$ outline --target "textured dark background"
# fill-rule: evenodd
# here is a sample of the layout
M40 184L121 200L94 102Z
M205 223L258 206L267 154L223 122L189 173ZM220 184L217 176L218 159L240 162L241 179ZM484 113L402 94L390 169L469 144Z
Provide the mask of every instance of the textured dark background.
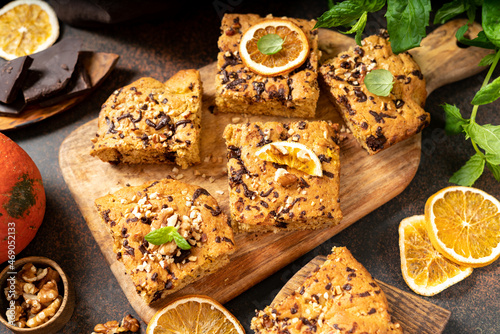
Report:
M327 1L283 1L217 0L201 4L191 1L175 2L166 10L131 21L97 27L74 27L61 23L61 38L80 37L86 50L118 53L121 57L117 67L104 84L85 101L68 111L25 128L4 133L25 149L41 170L47 197L47 209L44 221L35 239L18 257L24 257L33 255L46 256L56 261L65 269L76 288L77 302L73 316L61 333L90 333L97 323L120 319L127 313L137 316L125 297L101 254L62 177L58 162L58 152L61 143L74 129L98 116L99 107L114 90L144 76L151 76L163 81L181 69L202 67L216 60L220 17L224 12L269 14L313 19L321 15L327 8ZM328 254L333 245L346 245L375 278L410 292L401 275L397 228L402 218L422 213L426 199L440 189L450 185L447 180L474 152L472 146L462 136L448 137L444 134L444 115L440 104L447 102L456 105L467 114L471 109L470 102L482 83L485 73L473 77L436 90L427 100L426 109L432 116L431 125L423 131L421 163L415 178L403 193L307 254L228 303L226 307L235 314L250 334L249 324L255 310L265 307L290 277L315 256ZM445 330L446 334L469 333L500 333L499 311L500 307L500 260L486 267L474 270L471 276L436 296L424 299L452 311L451 318ZM480 107L477 119L481 123L500 124L499 101ZM500 199L500 184L495 181L489 170L474 185ZM373 33L386 24L382 14L370 15L366 31ZM63 5L71 5L72 1L59 1ZM0 333L7 333L6 328L0 327ZM142 323L144 333L147 324Z

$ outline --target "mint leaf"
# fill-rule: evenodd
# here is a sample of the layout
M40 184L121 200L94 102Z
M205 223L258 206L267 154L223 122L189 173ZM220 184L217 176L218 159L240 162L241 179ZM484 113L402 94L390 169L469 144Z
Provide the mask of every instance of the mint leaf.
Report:
M166 226L168 227L163 227L150 232L145 236L145 240L152 244L157 245L161 245L170 242L174 240L179 247L184 250L190 249L191 247L187 241L181 236L175 227L171 226Z
M479 90L474 97L471 103L474 105L481 105L490 103L496 100L500 97L500 76Z
M448 135L455 135L459 134L463 132L463 127L468 124L468 120L465 120L461 115L460 110L456 106L447 104L442 105L445 112L446 123L445 126L445 130Z
M484 57L483 57L478 65L479 66L488 66L492 64L495 57L495 54L489 54Z
M281 51L284 41L279 35L275 34L267 34L260 38L257 43L258 50L262 53L266 55L271 55L275 54L280 51Z
M434 20L434 24L443 24L454 17L468 10L470 4L465 0L455 0L445 4L436 12Z
M387 0L387 12L386 14L388 31L390 36L392 51L397 54L420 45L422 38L426 36L426 28L429 24L429 14L431 10L430 0Z
M500 4L498 0L484 0L482 8L482 24L484 31L485 35L487 36L488 40L498 47L500 47Z
M356 33L355 38L356 43L361 46L361 36L363 32L366 25L367 19L367 13L369 13L365 11L361 16L357 22L352 26L350 30L345 32L339 31L340 32L344 34L349 34Z
M187 250L191 249L191 246L176 230L174 234L173 232L173 238L177 245L177 246L183 250Z
M460 27L457 31L455 36L459 42L466 45L489 49L495 49L496 47L494 44L489 41L484 32L484 31L479 32L477 37L475 39L471 40L465 37L464 34L467 32L468 28L468 24L463 25L465 26Z
M325 27L327 28L339 26L346 26L348 25L362 16L364 12L375 12L381 9L385 4L385 0L347 0L333 5L330 1L329 4L330 9L321 15L317 20L317 22L314 28Z
M479 145L485 152L490 154L494 156L500 156L500 126L495 126L488 124L482 126L472 121L468 126L464 127L467 133L475 143Z
M358 1L347 0L336 4L318 18L316 24L314 28L325 27L327 28L339 26L344 26L357 19L361 16L364 11L358 2Z
M145 240L155 245L161 245L165 243L169 242L173 240L172 233L174 231L176 231L176 228L172 226L167 226L169 227L163 227L150 232L145 236Z
M488 160L486 163L488 169L490 170L497 181L500 181L500 167L497 163L497 165L491 164Z
M456 172L453 175L449 180L449 182L463 186L472 186L484 171L485 161L483 157L477 153L468 160L464 166L463 166Z
M492 153L486 153L485 156L486 156L486 160L492 164L496 165L500 165L500 155L490 154Z
M365 76L364 83L367 89L372 93L379 96L388 96L392 89L394 82L393 76L390 71L383 69L378 69L370 72Z

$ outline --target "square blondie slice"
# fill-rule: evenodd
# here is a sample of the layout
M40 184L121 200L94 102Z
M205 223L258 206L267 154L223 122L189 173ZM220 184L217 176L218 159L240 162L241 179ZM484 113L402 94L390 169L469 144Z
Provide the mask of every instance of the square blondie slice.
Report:
M118 260L123 263L135 286L138 293L147 303L151 303L172 293L208 274L212 273L229 262L229 255L235 250L233 232L227 217L220 209L216 201L205 189L170 179L165 179L160 181L148 182L140 186L126 187L95 200L96 207L113 238L113 248ZM152 231L167 226L176 227L181 236L191 245L191 249L183 250L173 241L157 246L145 241L145 236Z
M345 247L334 247L324 264L306 278L304 283L288 296L274 305L269 306L258 312L251 322L251 327L256 334L287 333L291 334L306 333L357 333L402 334L403 330L400 324L392 320L388 310L389 306L384 292L370 274L352 255Z
M342 218L339 195L339 179L340 169L338 139L338 125L323 121L300 121L284 124L279 122L255 123L228 125L225 130L224 135L227 147L231 219L238 232L251 232L284 231L325 228L338 224ZM324 176L313 176L297 169L260 159L255 153L264 145L283 141L303 144L319 158Z
M264 77L253 72L243 64L239 56L239 43L242 36L251 26L265 19L272 18L272 15L264 18L254 14L225 14L222 20L221 33L218 42L219 51L217 63L217 72L215 81L216 87L215 103L219 112L244 113L262 115L272 115L288 117L314 118L319 92L317 77L318 61L319 55L317 37L317 30L313 30L316 21L300 19L286 18L302 28L308 38L310 49L309 57L302 66L287 74L271 77Z
M99 116L97 137L92 140L93 143L90 154L110 163L128 163L132 164L149 163L174 163L184 168L200 162L199 149L201 122L202 85L199 72L195 70L184 70L177 73L164 83L148 77L139 79L131 84L115 91L102 106Z
M372 155L385 149L418 133L430 123L430 116L423 108L426 97L425 81L418 65L407 52L396 55L392 53L390 42L385 35L373 35L363 40L362 46L357 46L324 63L320 68L320 76L329 93L330 100L338 109L347 125L360 144L364 148ZM376 95L368 91L364 83L365 76L372 70L383 69L391 72L395 80L391 93L386 97Z

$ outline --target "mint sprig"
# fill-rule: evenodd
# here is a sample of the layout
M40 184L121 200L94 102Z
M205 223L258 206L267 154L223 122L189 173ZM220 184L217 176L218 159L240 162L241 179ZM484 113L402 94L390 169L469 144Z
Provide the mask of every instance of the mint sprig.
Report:
M493 72L500 59L500 51L497 51L494 57L481 89L477 92L472 102L474 105L470 119L464 119L461 114L459 108L447 104L443 105L446 116L446 125L445 127L447 134L452 135L464 133L467 139L470 139L473 146L476 152L465 165L450 178L450 182L465 186L472 186L482 173L483 173L485 166L492 172L496 180L500 181L500 126L488 124L480 125L475 121L479 105L492 102L500 97L500 77L489 84L488 83Z
M161 245L170 242L174 240L178 247L183 250L187 250L191 249L191 245L186 241L186 239L181 236L175 227L171 226L166 226L168 227L163 227L150 232L145 236L145 240L155 245Z
M370 72L365 76L364 83L368 91L378 96L388 96L392 90L394 82L394 78L391 72L387 70L383 69L377 69Z
M282 50L282 46L285 40L278 35L276 34L267 34L260 38L257 43L258 50L262 53L266 55L272 55Z

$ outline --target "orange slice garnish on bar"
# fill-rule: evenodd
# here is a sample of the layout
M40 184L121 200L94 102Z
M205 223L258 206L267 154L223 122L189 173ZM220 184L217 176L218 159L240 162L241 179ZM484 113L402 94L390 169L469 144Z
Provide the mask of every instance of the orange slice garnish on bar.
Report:
M307 36L301 28L289 20L283 19L266 19L250 27L243 35L240 42L239 49L240 56L244 64L254 72L266 76L274 76L287 73L301 66L306 60L309 55L309 44ZM259 41L267 35L279 36L282 42L281 47L278 51L272 54L263 53L262 47L259 48Z

